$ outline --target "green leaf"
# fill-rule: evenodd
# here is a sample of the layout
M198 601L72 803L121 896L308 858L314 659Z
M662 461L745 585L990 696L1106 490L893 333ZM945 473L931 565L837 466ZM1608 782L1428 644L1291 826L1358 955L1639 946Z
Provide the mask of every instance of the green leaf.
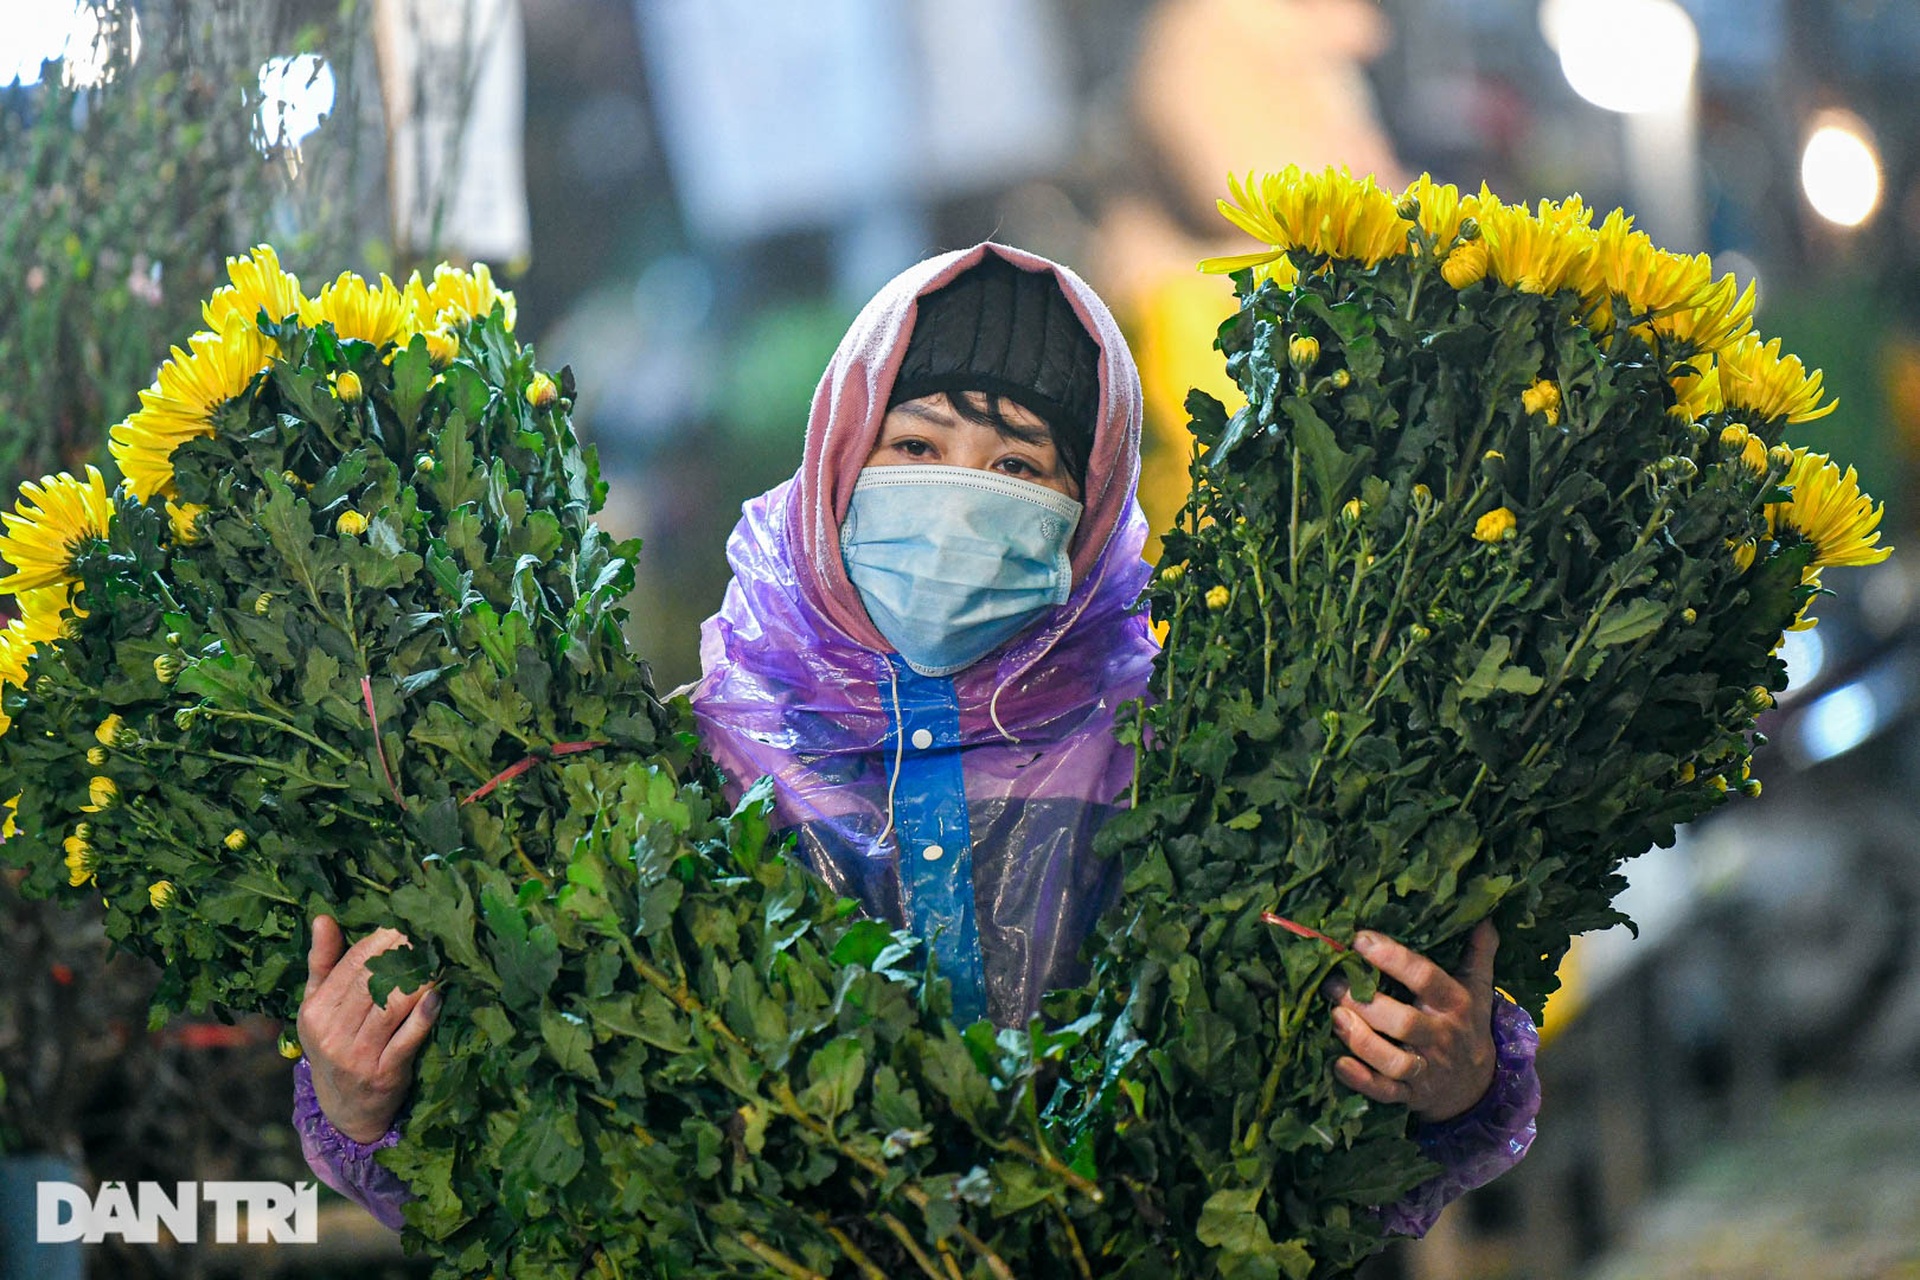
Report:
M1481 700L1496 692L1510 692L1528 695L1538 692L1544 683L1543 678L1522 666L1507 666L1506 661L1511 649L1511 639L1504 635L1494 637L1480 656L1472 672L1461 685L1459 697L1462 702Z
M1591 643L1598 648L1628 643L1639 639L1657 630L1665 620L1669 607L1662 601L1643 597L1628 602L1615 604L1602 614L1591 637Z

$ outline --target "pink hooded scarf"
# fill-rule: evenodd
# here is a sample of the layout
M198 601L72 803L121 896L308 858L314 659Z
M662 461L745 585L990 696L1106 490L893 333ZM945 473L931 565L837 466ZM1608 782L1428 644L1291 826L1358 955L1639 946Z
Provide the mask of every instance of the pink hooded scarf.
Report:
M1042 991L1082 981L1079 948L1115 889L1114 867L1092 854L1091 838L1130 784L1133 758L1112 736L1116 709L1146 691L1156 646L1135 604L1147 580L1145 519L1136 500L1142 401L1134 363L1110 311L1076 274L1044 258L986 242L919 263L892 280L863 309L841 342L814 395L801 468L792 479L748 503L727 547L733 576L720 611L702 626L702 678L692 694L699 730L735 795L763 775L775 779L778 821L798 834L802 852L837 891L860 900L876 919L903 920L894 815L897 750L887 708L898 693L888 642L875 629L845 571L838 537L855 482L879 435L888 398L923 298L992 253L1025 270L1051 272L1099 349L1100 411L1087 463L1083 512L1070 547L1074 584L1069 599L952 679L972 848L973 895L990 1015L1002 1025L1021 1021L1036 1009Z

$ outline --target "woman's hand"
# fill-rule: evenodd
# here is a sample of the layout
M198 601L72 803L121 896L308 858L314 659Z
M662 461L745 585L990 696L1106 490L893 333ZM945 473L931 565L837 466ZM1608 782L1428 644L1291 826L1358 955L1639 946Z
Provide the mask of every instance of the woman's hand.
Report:
M1334 1030L1352 1053L1335 1061L1335 1074L1343 1083L1375 1101L1408 1105L1423 1122L1447 1121L1469 1110L1483 1097L1495 1077L1496 1058L1491 1026L1493 961L1499 937L1491 921L1483 921L1473 932L1458 975L1450 975L1428 959L1379 934L1364 930L1355 936L1354 949L1381 972L1401 982L1414 997L1412 1005L1381 993L1364 1003L1355 1000L1343 979L1329 981L1326 992L1335 1000Z
M297 1022L300 1043L310 1063L315 1094L323 1114L336 1130L357 1142L372 1143L386 1134L411 1085L413 1060L430 1031L442 999L430 983L411 993L392 991L383 1010L374 1003L368 988L368 960L409 940L391 927L377 930L348 949L338 923L324 914L313 920L308 979Z

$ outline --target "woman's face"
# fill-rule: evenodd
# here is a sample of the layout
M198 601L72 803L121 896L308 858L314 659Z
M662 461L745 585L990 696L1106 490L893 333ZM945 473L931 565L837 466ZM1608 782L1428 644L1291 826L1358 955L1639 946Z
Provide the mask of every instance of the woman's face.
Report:
M866 467L925 464L938 464L992 471L1041 485L1078 501L1079 489L1062 466L1047 423L1027 409L1003 397L1000 402L1005 418L1019 433L1008 435L990 424L973 421L955 412L945 394L936 394L902 402L886 413L878 441L866 461ZM981 392L965 392L969 405L984 410L987 398Z

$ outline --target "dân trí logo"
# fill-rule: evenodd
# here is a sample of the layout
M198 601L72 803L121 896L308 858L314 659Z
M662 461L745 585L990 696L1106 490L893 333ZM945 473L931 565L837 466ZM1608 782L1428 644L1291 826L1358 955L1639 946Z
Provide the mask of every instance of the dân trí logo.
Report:
M173 1240L183 1243L198 1243L202 1202L214 1206L214 1243L240 1243L240 1212L244 1212L246 1243L317 1243L317 1187L311 1182L218 1181L177 1183L171 1194L159 1182L139 1182L131 1191L125 1182L105 1182L94 1197L84 1187L64 1181L37 1182L37 1238L40 1243L99 1242L111 1236L133 1243L158 1243L163 1225Z

